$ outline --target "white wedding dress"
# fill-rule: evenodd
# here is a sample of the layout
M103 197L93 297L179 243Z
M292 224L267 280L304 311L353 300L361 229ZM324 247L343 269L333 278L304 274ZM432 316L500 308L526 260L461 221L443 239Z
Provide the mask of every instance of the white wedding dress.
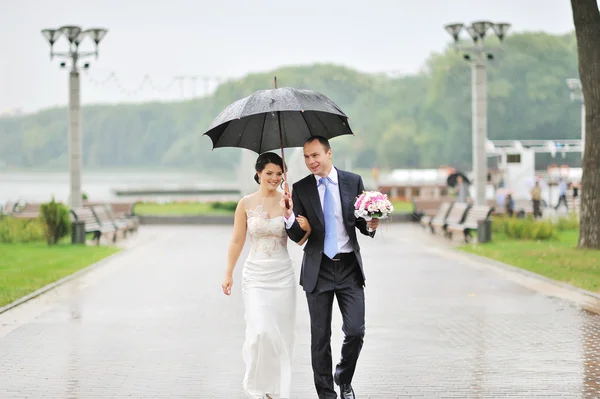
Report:
M283 216L271 217L264 210L261 204L251 210L246 209L247 221L247 228L251 241L251 249L242 271L242 290L245 308L246 334L243 349L243 359L246 365L246 371L243 382L243 389L247 397L252 399L265 398L266 394L275 399L286 399L290 398L296 303L296 285L294 268L287 249L288 237L285 230Z

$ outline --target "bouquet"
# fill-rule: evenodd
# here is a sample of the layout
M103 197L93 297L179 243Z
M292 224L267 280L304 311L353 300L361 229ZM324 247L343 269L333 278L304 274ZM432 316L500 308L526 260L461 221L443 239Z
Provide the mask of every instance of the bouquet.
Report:
M393 212L394 208L392 204L388 199L387 195L381 193L376 191L364 191L356 200L354 205L355 211L355 216L358 217L363 218L368 221L374 218L383 219L387 218L387 216Z

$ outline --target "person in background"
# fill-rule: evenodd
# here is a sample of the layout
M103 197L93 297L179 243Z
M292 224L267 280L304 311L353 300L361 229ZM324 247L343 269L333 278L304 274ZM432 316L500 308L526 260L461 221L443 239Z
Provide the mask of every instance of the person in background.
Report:
M559 190L559 197L558 202L555 208L556 211L560 207L561 203L564 203L564 205L567 210L567 212L569 211L568 207L566 193L567 195L567 184L565 180L561 178L558 186Z
M514 201L511 194L509 193L508 193L505 198L505 204L504 202L506 214L510 217L512 217L514 212Z
M531 191L531 195L533 206L533 212L534 218L542 217L541 206L541 197L542 191L541 189L538 181L536 181L534 186Z
M579 194L579 184L577 183L573 183L572 186L573 203L576 208L577 208L577 198Z
M468 183L465 182L462 176L458 175L457 178L456 190L457 194L456 202L459 203L469 203L470 200L469 187Z

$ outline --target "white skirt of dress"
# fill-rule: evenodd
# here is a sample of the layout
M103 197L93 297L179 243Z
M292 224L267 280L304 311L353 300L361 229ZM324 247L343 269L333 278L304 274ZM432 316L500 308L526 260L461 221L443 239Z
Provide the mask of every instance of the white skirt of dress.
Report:
M242 272L242 288L245 310L246 331L243 349L243 358L246 368L243 384L244 392L248 398L261 399L267 394L275 399L290 399L296 304L296 285L293 264L290 258L278 257L277 258L247 259Z

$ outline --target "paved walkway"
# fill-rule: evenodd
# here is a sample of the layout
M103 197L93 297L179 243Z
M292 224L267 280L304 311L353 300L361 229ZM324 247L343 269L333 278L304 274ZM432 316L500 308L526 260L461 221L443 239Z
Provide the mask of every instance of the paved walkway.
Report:
M243 363L240 355L244 332L243 305L239 289L239 267L232 297L223 296L220 287L230 232L230 227L142 227L139 235L128 242L130 250L83 277L0 316L0 398L240 398ZM483 267L473 267L472 262L435 249L426 234L413 225L385 225L375 240L362 239L367 277L367 335L354 382L357 398L600 398L600 318L586 313L567 302L533 292ZM309 361L309 325L304 297L299 287L297 338L293 398L315 398ZM333 351L337 355L341 342L341 321L335 312ZM291 246L293 259L300 260L300 248Z

